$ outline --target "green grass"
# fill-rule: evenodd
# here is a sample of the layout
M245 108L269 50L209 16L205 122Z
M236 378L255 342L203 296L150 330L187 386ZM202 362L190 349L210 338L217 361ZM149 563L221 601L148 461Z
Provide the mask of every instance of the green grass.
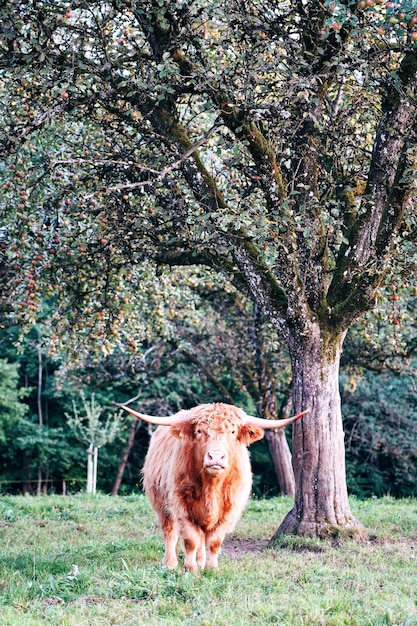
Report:
M103 496L39 497L0 497L0 626L35 626L47 624L55 626L161 625L202 626L343 626L417 626L417 501L385 499L351 502L353 513L367 526L371 539L364 544L345 539L337 544L294 537L283 537L274 548L262 551L247 550L249 539L255 546L270 537L291 505L290 500L282 498L251 502L232 537L244 547L235 557L222 555L219 570L193 575L160 567L164 547L154 516L144 496L116 498Z

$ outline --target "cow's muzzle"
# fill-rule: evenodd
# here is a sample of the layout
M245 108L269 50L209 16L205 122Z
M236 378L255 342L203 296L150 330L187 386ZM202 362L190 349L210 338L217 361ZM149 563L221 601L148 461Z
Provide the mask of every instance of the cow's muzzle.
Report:
M225 451L219 450L210 450L205 453L204 460L204 468L210 473L215 474L221 472L226 468L227 464L227 460Z

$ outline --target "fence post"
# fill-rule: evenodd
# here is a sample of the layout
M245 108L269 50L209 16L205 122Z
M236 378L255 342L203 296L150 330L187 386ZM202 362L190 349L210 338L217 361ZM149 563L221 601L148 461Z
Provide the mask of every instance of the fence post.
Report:
M87 459L87 484L86 491L88 494L93 492L93 460L94 448L93 443L90 443L89 447L87 451L88 458Z
M97 474L98 453L98 448L99 447L95 446L93 448L94 452L93 457L93 474L92 493L96 494Z

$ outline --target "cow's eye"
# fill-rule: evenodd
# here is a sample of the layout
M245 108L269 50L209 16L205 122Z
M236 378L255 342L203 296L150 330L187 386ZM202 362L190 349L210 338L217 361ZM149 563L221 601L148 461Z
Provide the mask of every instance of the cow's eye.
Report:
M234 429L230 432L233 434L237 433L236 432L236 430Z
M196 434L201 434L201 429L196 429Z

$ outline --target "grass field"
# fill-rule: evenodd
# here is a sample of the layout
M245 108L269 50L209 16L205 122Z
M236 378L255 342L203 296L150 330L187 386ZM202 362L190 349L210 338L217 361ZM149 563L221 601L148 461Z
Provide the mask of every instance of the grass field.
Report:
M388 625L417 626L417 501L385 499L351 502L353 513L366 525L371 539L363 545L347 539L337 544L285 536L273 549L265 549L266 543L291 505L291 501L283 498L251 502L235 532L225 545L219 570L200 573L196 576L179 571L169 571L160 566L163 550L162 540L150 507L143 495L114 498L99 495L95 497L0 497L0 626L85 626L131 625L232 626L270 625L289 626L377 626Z

